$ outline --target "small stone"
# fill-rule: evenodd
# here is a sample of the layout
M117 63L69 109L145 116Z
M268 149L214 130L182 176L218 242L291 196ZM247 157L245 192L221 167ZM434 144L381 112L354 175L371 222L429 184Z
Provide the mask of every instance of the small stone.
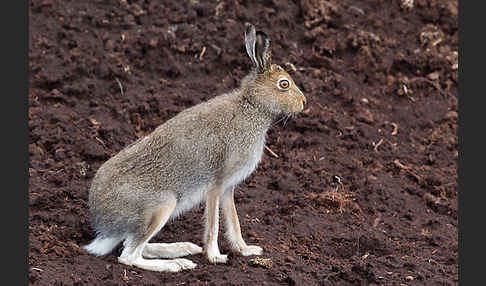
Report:
M151 39L149 42L149 46L152 48L156 48L158 44L158 40L154 38L155 39Z
M446 119L458 119L458 113L455 111L450 111L446 113L445 118Z
M387 85L389 86L393 85L396 81L396 78L394 76L390 75L388 75L387 78Z
M433 72L427 75L427 77L431 80L435 80L439 79L439 73L437 72Z
M357 115L357 119L364 122L369 123L373 123L374 121L374 117L370 110L366 109L364 109Z
M412 0L401 0L401 1L400 5L402 9L411 10L414 6L414 1Z

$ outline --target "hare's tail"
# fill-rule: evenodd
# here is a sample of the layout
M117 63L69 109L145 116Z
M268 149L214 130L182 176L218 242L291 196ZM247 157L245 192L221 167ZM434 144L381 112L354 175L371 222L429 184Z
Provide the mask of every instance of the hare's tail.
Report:
M81 247L90 253L97 256L102 256L107 254L111 252L123 239L123 237L119 237L115 236L109 237L99 235L89 244Z

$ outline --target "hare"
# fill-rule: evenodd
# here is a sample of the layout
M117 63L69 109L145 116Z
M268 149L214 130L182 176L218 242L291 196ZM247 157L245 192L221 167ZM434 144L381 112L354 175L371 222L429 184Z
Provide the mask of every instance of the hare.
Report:
M231 92L218 96L183 111L157 128L150 134L132 143L103 164L94 176L89 193L90 224L96 231L97 237L83 248L90 253L99 256L108 254L123 240L123 250L117 261L124 264L154 271L168 271L175 272L196 267L192 261L180 257L193 254L203 253L211 263L227 263L227 256L220 253L218 245L219 217L219 207L223 210L228 240L233 251L245 256L262 254L263 250L260 246L247 245L242 236L234 200L234 187L254 171L262 156L267 131L276 119L298 113L303 110L306 99L287 72L279 66L271 63L270 40L263 31L255 31L253 24L245 23L245 40L246 50L254 68L242 81L240 86ZM148 243L167 222L205 201L205 218L204 249L190 242L165 243ZM166 260L158 258L178 258Z

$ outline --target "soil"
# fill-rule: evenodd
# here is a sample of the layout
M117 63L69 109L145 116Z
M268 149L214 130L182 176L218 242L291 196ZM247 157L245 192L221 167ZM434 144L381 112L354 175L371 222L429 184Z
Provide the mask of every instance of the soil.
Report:
M275 0L191 1L110 0L80 1L30 0L29 5L29 243L29 284L38 285L458 285L458 279L458 1L454 0L279 1ZM273 61L286 67L307 98L306 110L285 123L277 123L268 134L267 145L278 157L266 150L256 171L236 188L236 204L246 242L264 247L263 260L231 254L226 265L212 265L201 255L187 257L199 265L194 270L177 273L150 272L116 263L120 247L105 257L91 256L79 247L92 241L95 234L88 222L87 196L90 183L100 165L131 142L147 134L182 110L236 87L252 67L243 44L244 24L247 20L268 34L272 41ZM168 224L153 240L164 242L189 241L202 245L203 223L201 206ZM220 246L222 253L230 252L228 245L221 235Z

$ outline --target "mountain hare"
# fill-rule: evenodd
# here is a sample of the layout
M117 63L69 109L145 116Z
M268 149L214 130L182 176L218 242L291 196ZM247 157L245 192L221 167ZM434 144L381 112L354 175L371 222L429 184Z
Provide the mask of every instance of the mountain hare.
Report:
M252 173L261 159L267 130L276 119L302 111L306 100L287 72L279 66L271 63L270 39L262 31L256 31L253 25L245 23L245 40L246 50L254 66L253 70L243 79L239 88L187 109L158 127L150 134L129 145L101 166L93 179L89 195L89 207L91 224L98 236L88 245L82 247L90 253L99 256L108 254L123 240L123 250L117 261L121 263L155 271L170 271L175 272L196 267L196 263L179 257L203 252L211 263L226 263L227 255L221 255L218 247L219 209L221 205L225 218L228 240L233 250L245 256L262 254L263 248L246 244L242 236L234 201L234 187ZM190 242L164 243L149 243L150 239L160 231L167 221L198 205L205 200L205 216L204 249ZM163 260L154 258L179 258L170 260Z

